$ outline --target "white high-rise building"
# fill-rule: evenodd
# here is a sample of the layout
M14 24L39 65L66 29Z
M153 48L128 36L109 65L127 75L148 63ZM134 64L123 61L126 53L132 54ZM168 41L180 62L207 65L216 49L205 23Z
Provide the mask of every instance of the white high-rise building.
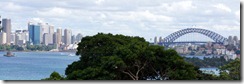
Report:
M43 42L45 45L52 44L52 42L50 37L53 37L48 33L44 33L43 38L44 39Z
M157 37L156 38L155 36L154 41L155 46L158 42L157 41Z
M52 26L51 24L49 27L49 33L51 37L50 38L50 44L54 44L53 41L54 28L53 24Z
M6 44L6 42L7 38L6 40L7 37L5 32L0 32L0 44Z
M81 33L78 33L76 37L76 42L80 42L83 37Z
M5 19L7 18L3 19L2 20L2 29L3 27L2 31L6 33L7 36L6 37L7 44L10 45L11 41L11 19Z
M62 43L62 29L60 28L58 29L57 30L57 47L61 47L60 46Z
M64 32L64 44L66 45L70 45L71 43L71 33L72 35L71 30L67 29L65 29Z

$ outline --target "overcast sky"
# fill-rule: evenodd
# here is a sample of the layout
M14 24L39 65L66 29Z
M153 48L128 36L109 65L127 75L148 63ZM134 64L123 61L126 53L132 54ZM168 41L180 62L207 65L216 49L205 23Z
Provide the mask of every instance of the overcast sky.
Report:
M195 27L207 29L218 33L226 37L230 35L235 35L240 37L240 0L0 0L0 15L4 18L10 18L12 21L12 30L21 29L27 29L27 24L29 21L49 23L55 26L55 29L59 27L63 29L67 28L71 29L73 34L81 33L86 36L87 35L94 35L100 32L117 34L121 34L133 36L137 36L144 37L148 42L152 38L161 36L163 38L172 33L185 28L191 27Z

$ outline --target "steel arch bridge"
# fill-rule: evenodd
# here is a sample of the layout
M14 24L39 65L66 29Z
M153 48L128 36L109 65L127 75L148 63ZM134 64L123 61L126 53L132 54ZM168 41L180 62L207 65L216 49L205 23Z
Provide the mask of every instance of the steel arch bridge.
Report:
M226 38L221 35L209 30L198 28L185 28L187 29L183 29L173 33L169 35L162 40L162 44L164 45L167 44L172 43L177 39L182 36L189 33L199 33L204 35L210 38L216 42L219 43L223 43L228 39Z

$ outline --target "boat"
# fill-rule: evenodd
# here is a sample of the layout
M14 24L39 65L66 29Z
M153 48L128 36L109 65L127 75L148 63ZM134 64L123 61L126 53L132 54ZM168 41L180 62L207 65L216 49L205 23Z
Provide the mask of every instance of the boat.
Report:
M9 51L3 56L10 57L14 57L12 56L16 55L11 53L13 52Z

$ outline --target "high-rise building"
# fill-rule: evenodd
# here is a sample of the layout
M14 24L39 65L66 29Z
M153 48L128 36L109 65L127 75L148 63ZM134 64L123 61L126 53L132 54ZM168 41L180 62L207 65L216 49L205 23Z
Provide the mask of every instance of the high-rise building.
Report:
M6 44L6 33L4 32L0 32L0 44Z
M43 44L48 45L48 44L52 44L50 36L51 37L52 37L51 34L48 33L44 33L43 40L44 38L43 43Z
M157 41L157 37L156 38L155 36L154 41L155 46L158 42Z
M58 29L57 30L57 40L58 48L62 43L62 29L60 28Z
M71 44L74 44L76 41L75 37L77 36L73 35L72 34L71 40Z
M29 41L29 31L27 30L23 30L22 32L22 36L23 40Z
M53 38L54 30L54 26L53 25L49 25L49 29L50 39L50 44L53 44Z
M41 43L40 39L41 41L41 35L40 37L41 33L41 30L40 25L36 25L29 23L28 25L29 37L29 41L35 45L39 45Z
M3 30L2 28L3 32L7 33L6 34L6 38L7 36L6 41L9 46L11 42L11 19L2 19L2 26Z
M41 34L40 32L40 37L41 35L40 40L42 44L43 42L44 38L43 40L44 33L49 33L49 27L48 23L38 23L38 25L40 25L41 32L40 30Z
M162 37L160 35L159 42L160 43L162 43Z
M81 33L78 33L76 37L76 42L80 42L82 38L83 37Z
M53 44L57 44L57 32L54 32L53 37Z
M11 44L14 45L15 45L15 33L11 33Z
M228 39L228 44L234 44L234 41L232 36L229 36Z
M65 29L64 32L64 41L65 45L70 45L71 43L71 33L72 35L71 30L67 29Z
M233 38L234 41L238 42L238 38L239 37L235 36Z

